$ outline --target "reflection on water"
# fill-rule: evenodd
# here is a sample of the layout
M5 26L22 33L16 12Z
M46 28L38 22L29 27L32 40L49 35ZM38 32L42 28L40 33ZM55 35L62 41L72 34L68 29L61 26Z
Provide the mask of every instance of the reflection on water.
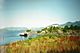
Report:
M2 37L0 37L0 45L2 45L4 40L4 38Z
M4 31L1 33L0 31L0 45L4 45L10 43L21 40L27 39L30 38L28 37L33 38L37 36L37 34L32 34L32 35L25 38L24 37L20 37L19 35L21 32L25 32L23 31Z
M8 44L9 43L14 42L19 40L23 40L24 39L21 37L0 37L0 45ZM25 39L26 39L28 38L23 38Z
M6 44L20 40L22 40L24 39L18 35L18 34L24 31L2 31L4 32L0 33L0 45L2 45ZM28 38L23 38L25 39L26 39Z

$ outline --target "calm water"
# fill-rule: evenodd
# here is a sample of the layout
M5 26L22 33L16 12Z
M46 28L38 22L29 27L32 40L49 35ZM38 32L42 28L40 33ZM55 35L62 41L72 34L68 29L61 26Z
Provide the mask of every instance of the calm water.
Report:
M20 37L19 34L20 33L25 31L0 31L0 45L3 45L13 42L20 40L23 40L23 37ZM25 38L26 39L29 37Z

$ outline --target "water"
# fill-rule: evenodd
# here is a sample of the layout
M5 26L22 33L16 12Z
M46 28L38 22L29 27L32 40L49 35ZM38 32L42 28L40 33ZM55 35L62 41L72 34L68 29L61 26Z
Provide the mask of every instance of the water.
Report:
M0 31L0 45L3 45L13 42L20 40L23 40L23 38L19 36L19 33L24 32L24 30L18 30L20 31L14 30L15 31L11 30L13 31L9 30L11 31L7 30L9 31L4 30L6 31ZM26 39L29 37L25 38Z

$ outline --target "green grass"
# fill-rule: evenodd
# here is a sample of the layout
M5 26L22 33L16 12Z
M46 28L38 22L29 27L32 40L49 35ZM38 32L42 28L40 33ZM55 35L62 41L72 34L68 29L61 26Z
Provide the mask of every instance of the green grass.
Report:
M45 35L39 36L35 38L31 38L28 40L19 41L8 45L6 51L8 53L72 53L70 52L74 53L72 52L76 53L79 53L80 51L79 52L80 48L80 36L67 36L61 35L63 36L59 35L52 35L49 34ZM78 37L79 37L79 38L78 39Z

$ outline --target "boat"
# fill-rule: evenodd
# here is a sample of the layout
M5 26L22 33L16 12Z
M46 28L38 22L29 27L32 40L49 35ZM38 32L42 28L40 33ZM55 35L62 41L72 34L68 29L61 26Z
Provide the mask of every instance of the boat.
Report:
M25 32L21 33L18 35L22 37L27 37L28 35L28 33L23 33Z

